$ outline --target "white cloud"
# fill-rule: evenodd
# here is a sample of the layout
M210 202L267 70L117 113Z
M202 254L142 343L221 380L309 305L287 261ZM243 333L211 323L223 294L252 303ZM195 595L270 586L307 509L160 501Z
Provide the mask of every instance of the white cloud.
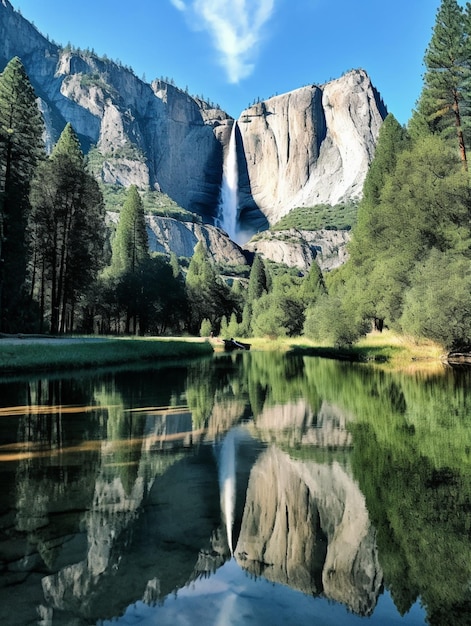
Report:
M225 69L229 82L236 83L252 74L254 66L254 58L263 34L263 29L273 13L275 0L191 0L191 9L199 20L203 29L207 30L211 37L214 46L219 56L219 62ZM172 4L181 10L188 9L188 1L178 0L171 0Z
M182 0L170 0L171 4L176 8L181 11L185 11L186 10L186 6L184 1Z

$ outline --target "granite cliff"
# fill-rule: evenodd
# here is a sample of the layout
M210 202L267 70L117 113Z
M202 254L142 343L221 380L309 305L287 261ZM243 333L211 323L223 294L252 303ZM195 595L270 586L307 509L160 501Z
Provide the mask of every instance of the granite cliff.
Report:
M364 70L353 70L338 79L321 86L308 86L261 102L244 111L238 121L241 148L239 160L240 178L240 209L241 223L259 221L257 215L260 210L269 223L273 224L294 207L321 204L335 204L347 199L360 197L366 172L373 157L377 138L386 110L368 76Z
M46 144L51 147L68 121L80 136L84 152L89 152L95 175L105 183L161 190L184 208L202 216L206 222L217 224L223 167L234 120L217 106L205 102L162 80L147 83L136 76L131 69L90 52L57 45L43 36L6 0L0 0L0 70L13 56L19 56L37 93L46 124ZM238 230L248 233L244 239L274 223L296 206L314 206L320 203L333 203L360 196L364 179L373 156L378 134L386 109L365 70L354 70L323 85L311 85L260 102L242 112L237 122L236 137L239 178Z
M14 56L20 57L39 98L46 124L46 140L49 147L55 142L66 123L70 122L80 137L85 153L93 146L97 147L93 160L99 162L97 176L107 183L115 183L127 186L135 184L142 188L161 189L183 207L211 219L216 217L222 169L222 149L213 128L228 117L224 112L209 105L164 81L156 80L149 84L137 78L131 70L104 58L99 58L91 52L61 47L47 40L5 0L0 0L0 69Z

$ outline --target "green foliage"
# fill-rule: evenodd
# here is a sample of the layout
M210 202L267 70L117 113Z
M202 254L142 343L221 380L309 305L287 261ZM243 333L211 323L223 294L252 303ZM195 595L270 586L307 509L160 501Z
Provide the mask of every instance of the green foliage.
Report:
M200 240L196 246L186 276L186 285L190 310L189 312L188 327L193 334L197 334L203 319L208 318L215 332L218 330L223 316L229 317L236 307L236 303L227 284L220 279L204 245Z
M307 308L304 326L304 334L308 337L323 343L328 343L337 347L349 346L361 337L367 330L367 325L363 320L357 321L346 309L344 303L340 298L335 296L326 294L319 297L315 303Z
M202 223L202 217L184 209L163 192L147 190L139 190L145 213L163 217L168 217L185 222ZM127 189L119 185L115 185L100 183L100 188L102 192L106 209L108 211L116 213L120 212L126 198ZM98 169L90 153L87 156L88 169L92 172L99 172L101 168L101 160Z
M36 95L19 58L15 57L9 62L0 76L0 266L0 330L11 332L25 330L21 325L25 318L24 313L26 302L27 237L26 232L29 209L29 188L34 169L44 152L44 145L42 140L43 128L43 121L36 103Z
M93 72L91 73L84 73L80 74L80 81L81 87L87 88L94 87L101 89L106 96L111 96L115 98L119 95L116 89L113 87L105 80L104 75L99 72Z
M229 322L227 328L226 332L227 336L231 337L235 337L239 335L240 335L240 327L238 322L236 313L233 311L231 314Z
M228 330L228 323L227 316L223 315L220 322L220 335L225 338L229 337Z
M401 315L405 290L412 284L414 267L426 258L432 247L444 252L453 250L462 254L468 250L470 237L468 216L469 198L469 185L456 154L443 140L436 136L428 136L416 141L410 149L402 151L398 156L394 172L386 177L379 203L362 218L354 232L349 265L343 272L346 279L345 296L349 301L347 308L358 311L365 317L385 319L388 325L396 325Z
M128 190L124 204L120 216L112 246L112 259L110 272L117 276L126 272L134 272L138 270L140 264L146 260L149 256L148 247L148 242L143 205L139 193L136 186L132 185Z
M212 329L211 321L206 318L202 320L199 333L201 337L209 337Z
M298 207L293 209L270 228L274 231L287 230L293 228L304 230L313 231L322 229L339 230L350 230L356 222L357 208L357 203L354 199L347 202L335 205L322 204L311 207Z
M255 255L251 268L249 278L249 282L247 292L247 302L252 303L256 300L261 297L263 293L268 291L267 277L263 258L259 255Z
M373 160L368 170L363 189L363 197L360 203L358 213L358 217L359 227L364 216L364 213L371 209L380 201L381 193L387 178L394 172L399 154L411 145L406 130L400 125L391 113L385 119L380 130Z
M412 288L406 293L404 308L400 322L404 331L418 337L427 337L443 343L447 349L469 348L471 333L471 265L469 260L462 257L450 258L450 254L445 254L436 250L432 250L427 259L416 268Z
M471 73L469 32L466 27L470 24L465 18L464 12L456 0L443 0L438 10L432 37L424 58L426 69L424 77L424 86L420 99L416 117L422 118L428 126L430 132L439 133L446 138L455 137L463 164L467 160L463 129L469 126L470 102L470 85ZM415 128L419 128L420 122L416 121ZM467 15L471 9L467 5Z
M77 136L71 126L66 125L50 157L39 165L31 185L31 198L32 208L29 225L32 252L31 267L31 293L39 300L41 320L48 319L51 333L71 331L76 305L96 277L102 265L104 239L104 209L100 192L96 181L85 172L83 156Z
M302 333L304 321L304 307L300 295L300 278L289 271L283 271L274 277L271 291L262 295L252 303L252 317L251 326L253 334L263 336L274 337L297 336Z
M321 296L326 293L326 288L323 275L319 265L314 261L308 273L301 282L299 295L305 308L314 303Z

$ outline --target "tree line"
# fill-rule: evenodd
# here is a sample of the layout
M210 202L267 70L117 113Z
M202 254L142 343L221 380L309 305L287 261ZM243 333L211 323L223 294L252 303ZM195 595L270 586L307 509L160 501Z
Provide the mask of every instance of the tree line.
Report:
M189 304L180 273L173 271L169 260L149 254L142 200L135 186L129 189L121 211L115 237L110 245L105 219L105 207L98 183L90 173L77 136L71 125L67 124L50 155L45 154L43 120L38 108L34 91L20 59L16 57L10 61L0 76L0 332L48 332L52 333L89 332L145 332L183 326Z

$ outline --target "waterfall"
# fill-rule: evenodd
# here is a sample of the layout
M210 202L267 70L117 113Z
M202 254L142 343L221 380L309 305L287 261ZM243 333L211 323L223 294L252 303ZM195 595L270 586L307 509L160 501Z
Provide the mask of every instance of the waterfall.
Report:
M237 227L238 197L238 172L237 153L236 136L237 122L234 121L232 128L229 144L223 167L223 174L219 207L219 219L222 227L228 234L231 239L235 240Z
M225 437L220 450L219 459L220 502L226 529L227 540L231 555L233 555L233 541L232 537L235 513L236 493L236 433L232 429Z

